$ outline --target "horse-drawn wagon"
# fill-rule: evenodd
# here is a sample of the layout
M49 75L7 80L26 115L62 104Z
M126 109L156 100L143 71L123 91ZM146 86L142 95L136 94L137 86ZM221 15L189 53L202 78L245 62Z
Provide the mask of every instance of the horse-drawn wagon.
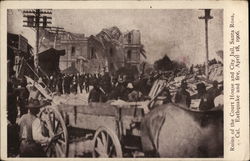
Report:
M44 107L40 113L40 117L43 122L48 135L54 139L45 147L48 156L55 157L68 157L69 147L69 142L68 131L69 127L81 129L90 135L87 139L91 140L92 154L93 157L132 157L133 152L144 152L144 156L152 155L160 157L217 157L223 155L223 114L220 110L198 111L186 108L174 103L165 104L153 109L148 112L148 106L161 92L164 88L164 83L162 86L153 88L159 89L153 93L149 102L119 102L95 103L84 103L76 104L77 100L73 101L64 101L64 103L53 102L52 105ZM145 113L148 113L145 117Z
M140 133L140 124L141 120L144 116L144 109L139 106L139 103L127 103L121 106L110 103L91 103L84 105L80 105L60 104L48 106L45 107L41 110L40 117L43 121L48 133L47 135L55 137L51 142L46 148L48 156L64 157L68 157L69 146L68 127L79 128L84 130L91 135L88 139L91 139L92 146L92 157L123 157L123 151L130 151L141 150Z

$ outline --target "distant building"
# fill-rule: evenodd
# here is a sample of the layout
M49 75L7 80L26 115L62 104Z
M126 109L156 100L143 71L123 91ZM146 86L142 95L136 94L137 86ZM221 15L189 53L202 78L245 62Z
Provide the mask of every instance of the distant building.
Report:
M140 68L141 59L141 55L145 58L146 58L144 48L143 50L143 46L141 43L141 38L140 31L138 30L133 30L124 34L115 26L107 29L103 29L100 33L96 35L97 39L104 45L105 52L108 69L107 70L112 73L113 73L122 68L122 67L126 67L130 68L131 67L135 68L139 72L140 72Z
M106 70L107 70L107 58L105 52L105 47L95 36L91 35L88 39L87 54L86 58L87 58L86 64L85 62L84 64L84 68L86 73L100 73Z
M72 66L76 68L80 73L100 73L107 72L114 73L118 70L123 67L133 67L140 71L141 55L146 58L144 49L141 43L141 36L139 30L133 30L124 34L120 31L118 27L115 26L110 28L104 29L99 33L96 36L92 35L86 38L84 34L75 34L68 32L59 35L56 42L56 49L60 50L65 49L65 55L60 57L60 69L61 71Z
M141 55L145 58L146 58L145 54L143 50L143 46L141 43L141 35L139 30L132 30L124 35L123 43L124 49L124 60L125 58L124 65L127 66L133 66L137 68L139 72L140 69L139 68L141 61Z
M63 70L72 66L74 66L80 71L78 72L82 72L85 70L82 68L84 61L85 63L88 51L87 44L88 46L88 41L87 36L86 38L84 34L75 34L67 32L62 34L61 34L56 42L56 49L64 49L65 51L65 55L60 58L60 69Z

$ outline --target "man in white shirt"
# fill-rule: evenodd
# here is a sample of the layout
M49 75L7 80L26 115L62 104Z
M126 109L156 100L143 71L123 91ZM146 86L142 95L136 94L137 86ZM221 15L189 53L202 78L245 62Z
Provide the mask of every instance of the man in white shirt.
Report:
M41 144L47 144L52 140L50 139L52 138L43 136L42 131L41 121L36 115L40 112L40 108L46 105L41 105L39 101L39 100L35 99L30 101L28 105L25 107L29 109L28 113L23 115L20 119L19 126L20 124L20 139L21 141L19 149L20 157L46 157L46 155L42 148Z

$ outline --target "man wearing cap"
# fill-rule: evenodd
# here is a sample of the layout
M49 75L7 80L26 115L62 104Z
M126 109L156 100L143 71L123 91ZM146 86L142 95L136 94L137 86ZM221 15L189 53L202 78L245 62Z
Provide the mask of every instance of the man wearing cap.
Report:
M202 111L204 111L212 109L214 106L214 104L213 97L207 93L206 87L204 83L201 83L197 84L197 91L198 91L197 95L194 96L194 99L200 99L199 109Z
M89 104L91 102L100 102L100 99L102 92L99 87L99 85L97 79L94 79L92 83L93 83L93 90L92 88L89 94L88 100Z
M186 81L182 81L181 83L181 87L177 92L175 96L175 103L179 103L184 105L185 106L190 107L191 100L189 92L186 91L187 87L187 85Z
M36 115L40 112L40 108L44 106L45 106L45 104L41 105L39 101L40 100L35 99L34 100L30 100L29 104L25 107L29 109L28 113L23 115L20 119L19 125L20 127L20 132L19 136L21 141L19 149L20 155L20 157L46 157L46 155L42 148L41 144L48 144L51 140L51 138L43 136L42 131L41 121Z

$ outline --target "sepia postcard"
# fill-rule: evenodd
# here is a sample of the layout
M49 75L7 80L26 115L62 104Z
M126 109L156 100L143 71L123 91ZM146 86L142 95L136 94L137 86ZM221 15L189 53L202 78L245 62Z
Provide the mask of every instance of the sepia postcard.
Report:
M1 52L0 56L1 64L1 139L1 160L32 160L36 159L75 160L92 160L112 158L119 160L205 160L241 161L249 160L249 72L248 1L243 1L1 1Z

